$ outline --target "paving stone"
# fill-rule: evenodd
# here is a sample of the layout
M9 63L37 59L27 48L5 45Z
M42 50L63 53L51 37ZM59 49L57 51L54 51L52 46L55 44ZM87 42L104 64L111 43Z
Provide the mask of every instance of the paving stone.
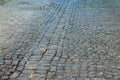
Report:
M56 66L51 66L50 72L51 71L56 71L56 69L57 71Z
M17 70L21 72L22 70L23 72L24 66L20 66L16 68L18 69Z
M105 80L105 78L93 78L93 80Z
M4 55L3 56L2 51L0 51L0 59L2 59Z
M14 60L13 62L12 60L12 64L16 66L17 64L18 66L19 61L18 60Z
M90 78L79 78L78 76L77 80L90 80Z
M56 74L55 72L49 72L47 78L50 79L54 78Z
M70 76L70 72L67 73L66 71L63 75L65 77L69 77Z
M55 61L59 60L59 57L55 57L54 59Z
M20 74L20 72L14 72L10 77L10 79L14 79L13 80L19 76Z
M92 71L88 73L88 76L91 77L95 77L96 75L95 71Z
M3 65L4 63L4 61L2 60L0 60L0 65Z
M40 58L40 56L30 56L32 57L28 60L34 61L38 61Z
M25 66L26 62L27 61L21 60L23 61L19 62L19 66Z
M19 78L26 78L24 79L29 78L29 75L35 71L29 70L23 70L23 71Z
M83 78L89 77L88 76L88 74L86 73L82 73L79 75Z
M43 69L39 69L35 71L36 73L41 74L39 73L43 74L46 74L47 71Z
M8 60L12 58L12 53L10 53L4 57L7 61ZM1 55L0 56L2 58L3 58L3 54Z
M10 60L5 60L5 64L7 65L11 65L12 61Z
M25 69L29 69L27 70L32 69L35 70L33 69L38 69L38 63L35 61L28 61L25 66Z
M17 78L17 80L31 80L29 78L23 77L19 77L21 78Z
M85 60L82 64L82 68L80 69L84 70L82 71L87 70L87 62Z
M30 80L39 80L44 78L44 79L46 78L39 75L41 74L32 74L29 76Z
M2 76L1 80L6 80L10 77L7 76Z

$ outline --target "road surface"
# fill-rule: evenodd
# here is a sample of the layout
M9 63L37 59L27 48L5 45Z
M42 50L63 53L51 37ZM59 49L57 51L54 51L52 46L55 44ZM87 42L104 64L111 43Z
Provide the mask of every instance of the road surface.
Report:
M34 3L26 0L22 1L17 0L19 1L14 3L14 1L10 2L6 5L1 8L2 13L0 13L1 16L6 15L8 16L8 18L2 18L1 19L0 27L1 31L1 43L0 50L1 55L0 70L1 79L4 80L120 80L120 6L119 2L111 0L52 0L44 5L40 6L39 1ZM6 14L9 13L9 16Z

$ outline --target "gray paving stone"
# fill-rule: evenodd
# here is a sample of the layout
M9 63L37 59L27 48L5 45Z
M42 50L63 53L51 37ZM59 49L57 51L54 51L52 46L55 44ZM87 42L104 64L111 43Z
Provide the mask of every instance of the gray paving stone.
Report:
M47 71L43 69L39 69L35 71L36 73L45 75Z
M2 76L1 80L6 80L10 77L7 76Z
M14 60L13 62L12 60L12 64L16 66L17 64L18 66L19 61L18 60Z
M20 72L14 72L10 77L10 79L14 79L18 77L20 74Z
M16 80L30 80L30 79L25 77L21 77Z
M25 66L26 62L27 61L21 60L23 61L19 62L19 66Z
M0 65L3 65L4 63L4 61L2 60L0 60Z
M105 78L93 78L93 80L105 80Z
M77 80L90 80L90 78L79 78L78 76Z
M51 71L56 71L57 70L56 66L51 66L50 72Z
M5 60L5 64L7 65L11 65L12 61L10 60Z
M31 69L29 70L34 69L32 70L37 69L38 69L38 63L35 61L28 61L25 66L25 69Z
M18 68L17 66L17 70L21 72L23 71L24 67L25 66L19 66Z

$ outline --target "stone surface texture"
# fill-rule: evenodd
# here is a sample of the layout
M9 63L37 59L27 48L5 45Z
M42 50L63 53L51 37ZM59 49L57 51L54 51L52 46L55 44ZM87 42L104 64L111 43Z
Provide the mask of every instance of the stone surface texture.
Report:
M120 80L120 5L117 1L111 0L51 0L43 1L44 5L41 5L39 0L33 1L35 0L12 0L10 2L0 6L0 64L0 80Z

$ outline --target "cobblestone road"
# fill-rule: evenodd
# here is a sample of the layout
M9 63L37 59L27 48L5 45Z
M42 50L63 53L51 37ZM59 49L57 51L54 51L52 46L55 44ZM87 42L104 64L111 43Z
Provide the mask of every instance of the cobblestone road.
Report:
M6 48L4 51L3 62L0 62L0 68L1 80L120 80L120 9L120 5L116 3L111 0L53 0L53 2L57 2L56 4L52 4L52 9L44 8L45 11L43 11L42 16L40 16L41 12L40 13L41 8L35 7L23 7L23 9L28 10L28 9L33 10L34 14L32 18L30 20L29 27L26 27L27 31L23 32L22 33L17 35L17 39L19 39L19 41L11 47ZM28 3L26 2L21 2L20 4L28 5Z

